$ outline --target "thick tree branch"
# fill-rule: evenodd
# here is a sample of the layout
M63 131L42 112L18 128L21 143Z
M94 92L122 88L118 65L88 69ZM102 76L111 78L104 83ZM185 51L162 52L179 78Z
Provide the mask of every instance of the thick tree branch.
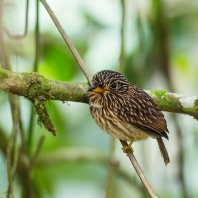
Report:
M88 100L86 91L89 85L86 83L76 83L55 81L49 80L37 73L18 73L9 71L4 69L0 67L0 89L6 92L9 92L16 95L23 96L33 102L44 102L48 100L52 100L69 101L77 102L88 103ZM152 90L150 91L146 91L155 101L158 105L162 111L167 111L169 112L186 114L192 116L198 120L198 96L185 96L180 94L170 93L165 90Z
M159 106L161 111L165 111L169 112L186 114L192 116L197 120L198 120L198 97L196 96L188 96L180 94L172 93L171 93L166 90L152 90L150 91L146 91L154 100L158 106Z
M43 102L49 100L72 101L86 103L88 103L86 92L88 85L87 83L75 83L55 81L52 81L45 78L41 75L37 73L17 73L6 70L0 67L0 89L6 92L9 92L16 95L23 96L33 102Z
M0 89L11 93L16 95L23 96L28 99L32 102L39 117L39 123L43 124L46 129L54 135L56 135L56 130L51 121L46 109L45 104L46 100L53 100L70 101L87 102L86 91L87 87L86 84L79 83L79 84L72 83L68 83L53 81L48 80L41 75L37 73L17 73L6 70L0 67Z

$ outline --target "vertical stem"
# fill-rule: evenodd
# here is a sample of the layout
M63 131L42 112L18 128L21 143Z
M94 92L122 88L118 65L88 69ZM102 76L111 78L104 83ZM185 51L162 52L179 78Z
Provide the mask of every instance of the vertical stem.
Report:
M125 39L124 41L125 35L125 25L126 11L126 7L125 3L126 4L125 0L120 0L121 4L122 14L121 29L120 36L121 40L120 53L119 62L120 60L119 71L119 72L123 73L124 72L125 58L125 47L124 43Z
M34 67L33 71L36 72L37 72L38 68L39 54L40 54L39 47L40 47L39 44L39 40L40 36L39 31L40 27L39 26L39 0L36 0L36 17L35 32L35 45L36 43L35 48L35 56L34 63Z
M17 149L15 145L16 143L17 129L17 125L19 121L19 100L18 96L10 95L10 102L11 106L13 123L12 130L10 137L8 141L7 150L7 170L8 184L9 182L7 197L14 197L13 186L14 185L12 185L15 173L17 167L17 163L18 155ZM14 155L13 157L13 153L14 151ZM14 156L14 161L13 159Z
M17 168L18 155L18 151L16 145L17 129L17 125L19 121L19 100L18 96L15 96L10 94L8 95L11 109L12 115L13 124L12 125L12 129L10 137L8 141L6 153L7 155L7 172L8 184L8 188L7 197L14 197L13 182L15 174L15 172ZM3 36L3 26L2 22L3 10L3 0L0 0L0 42L1 46L0 57L2 62L3 60L3 67L9 70L12 70L10 63L9 57L7 51Z
M109 170L107 178L107 182L106 193L105 197L108 198L112 197L112 195L113 189L112 191L113 185L113 179L115 175L117 167L116 165L112 163L113 164L110 164ZM109 156L114 159L115 157L115 147L116 139L113 137L111 137L111 147Z
M40 48L39 43L40 38L39 29L40 29L39 26L39 0L36 0L36 16L35 33L35 51L34 66L33 71L36 72L38 71L39 53L40 55L39 46ZM28 133L28 137L29 153L30 151L32 140L33 133L34 121L34 117L35 117L33 113L34 107L31 102L31 113L29 123Z
M164 74L168 84L169 90L173 91L174 93L174 87L170 74L171 73L170 69L171 67L169 61L170 63L169 50L169 45L168 24L168 20L163 13L162 6L163 3L162 0L157 0L159 1L153 1L154 6L156 15L155 27L155 34L156 42L157 46L156 51L158 58L158 63L161 67L161 72ZM172 115L173 119L173 122L175 126L178 144L179 147L178 152L179 157L178 166L178 170L179 174L178 174L181 187L182 194L185 198L189 198L190 196L190 191L188 191L187 185L185 181L184 168L184 160L185 150L183 147L183 136L182 136L180 123L179 123L175 114Z

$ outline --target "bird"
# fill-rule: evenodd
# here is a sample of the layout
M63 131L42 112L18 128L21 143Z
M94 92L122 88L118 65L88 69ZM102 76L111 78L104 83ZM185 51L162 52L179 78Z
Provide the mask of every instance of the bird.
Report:
M97 124L100 128L108 134L118 139L129 142L129 146L133 152L132 146L131 146L133 142L146 139L150 137L156 139L162 156L164 160L166 166L170 161L168 153L162 138L169 139L168 134L167 124L163 114L157 105L154 101L144 90L137 86L130 83L124 75L118 72L110 70L102 70L94 75L92 79L92 84L87 91L90 113ZM125 153L127 148L123 148L123 150Z

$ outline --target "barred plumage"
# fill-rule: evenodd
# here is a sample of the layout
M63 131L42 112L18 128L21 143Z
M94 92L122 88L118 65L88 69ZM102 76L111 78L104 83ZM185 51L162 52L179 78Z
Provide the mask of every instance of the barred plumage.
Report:
M108 70L104 70L95 74L92 80L93 84L88 90L88 95L90 108L90 112L92 116L98 125L106 132L119 139L132 142L148 138L149 137L156 138L162 155L164 159L166 165L170 162L169 158L168 153L163 142L162 137L168 139L166 121L163 114L153 100L145 91L138 87L128 82L124 75L120 74L120 73Z

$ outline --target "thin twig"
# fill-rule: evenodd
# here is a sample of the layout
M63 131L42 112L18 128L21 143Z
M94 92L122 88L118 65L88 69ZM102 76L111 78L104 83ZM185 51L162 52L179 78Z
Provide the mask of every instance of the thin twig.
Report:
M44 155L44 154L41 155L36 158L35 163L36 166L43 167L53 166L62 162L68 161L72 161L79 162L85 161L96 163L102 163L107 164L111 163L115 165L113 166L118 166L118 161L114 159L109 159L109 157L105 156L103 152L97 150L86 148L80 148L74 147L76 148L59 149L55 151Z
M169 90L174 91L175 89L172 79L171 70L170 57L169 48L170 50L169 39L170 41L169 34L169 22L168 18L164 15L163 8L163 4L160 2L158 2L155 7L154 12L156 15L156 19L155 24L156 28L154 34L155 32L155 37L154 37L158 46L157 45L155 49L156 51L156 57L160 57L158 59L157 65L161 66L157 68L161 70L161 72L166 78L167 83ZM185 164L184 162L186 150L183 146L184 142L184 138L182 134L182 127L180 126L181 122L179 122L177 117L174 113L173 115L171 115L172 119L172 123L175 125L175 129L176 139L178 147L178 165L177 167L180 184L181 192L184 198L188 198L191 197L191 192L188 188L188 186L185 180ZM153 65L156 65L156 61L155 59L155 64Z
M35 161L36 161L38 157L42 146L44 141L45 136L41 136L38 143L35 151L31 160L30 166L33 167L35 163Z
M126 11L126 7L125 3L126 4L125 0L120 0L122 9L122 17L121 30L120 35L121 39L120 54L119 60L120 62L119 68L119 72L123 73L124 72L125 58L125 48L124 41L125 43L124 37L125 39L125 27Z
M153 191L144 174L135 157L130 149L127 149L126 152L130 160L136 171L138 175L145 187L151 197L152 198L157 198L157 197ZM121 144L124 146L128 146L127 142L125 141L120 140Z
M18 40L23 38L27 35L28 27L28 21L29 7L29 0L26 0L26 9L25 24L24 33L21 35L12 35L9 30L5 27L3 29L7 36L11 39L13 39Z
M14 156L12 168L12 175L14 181L15 174L16 175L18 163L19 157L19 149L17 144L15 142L15 145L13 149L14 149Z
M4 6L3 5L3 0L0 0L0 47L1 45L0 50L0 63L2 66L4 68L11 71L12 70L9 59L7 51L6 46L3 35L3 21L2 19Z
M21 140L22 149L23 151L26 147L26 142L24 130L23 125L23 123L20 115L19 126L19 128ZM21 111L20 114L21 116Z
M30 105L31 105L30 108L30 112L31 110L29 120L28 132L28 136L27 141L29 151L30 153L30 149L32 144L32 139L34 127L34 120L35 116L33 112L34 112L34 106L31 102Z
M7 146L7 152L6 150L7 156L7 175L9 184L8 188L8 192L7 197L14 197L13 186L13 181L15 173L14 171L16 171L17 165L18 152L16 150L13 150L17 148L15 148L17 133L17 125L19 121L19 98L18 96L10 95L10 102L12 114L13 123L12 130ZM12 153L14 151L14 160L13 162ZM15 169L12 169L13 168Z
M113 184L113 179L115 175L116 171L118 167L116 164L112 163L111 163L109 167L109 169L107 179L106 195L105 197L107 198L111 197L112 190ZM109 155L110 159L114 159L115 161L115 145L116 141L114 140L117 140L113 137L111 137L111 144L110 153Z
M86 77L90 85L92 84L91 81L92 78L86 67L84 62L76 49L73 44L70 40L68 36L61 25L54 13L50 7L45 0L40 0L48 12L56 26L66 43L74 56L80 67L82 71Z
M12 114L12 121L13 121L12 125L12 129L11 134L8 141L6 150L7 158L7 169L8 187L7 198L11 197L14 198L14 191L13 184L15 173L17 168L18 156L18 150L16 145L17 129L17 125L19 121L19 97L15 95L9 94L8 96ZM1 53L0 61L2 60L4 61L4 65L3 66L7 69L11 71L12 70L10 62L5 43L3 38L2 29L2 17L3 5L3 1L1 0L0 3L0 38L1 48L0 55Z
M177 152L178 158L178 162L177 160L178 166L177 165L178 173L178 181L180 181L181 188L182 194L184 198L188 198L192 197L190 193L192 192L189 190L188 189L185 178L185 171L184 173L185 167L185 162L184 164L185 154L186 150L183 145L184 145L184 138L182 134L182 129L180 125L180 121L179 123L178 118L175 113L171 115L174 124L175 126L175 134L177 135L176 139L176 143L178 147L178 154Z
M39 0L36 0L36 17L35 32L35 51L34 64L33 71L36 72L37 72L38 68L39 54L40 53L39 48L40 50L39 46L40 48L39 43L40 40L39 37L40 39L39 28L40 30L39 25L39 16L40 18L39 13Z
M40 50L39 42L40 38L39 29L39 0L36 0L36 16L35 33L35 51L34 64L33 71L36 72L37 72L38 68L39 56L40 52L39 48ZM31 103L30 105L31 105L30 109L31 107L31 112L29 120L28 137L28 146L29 152L30 152L32 140L34 126L33 122L34 123L35 114L33 113L34 109L34 107Z

